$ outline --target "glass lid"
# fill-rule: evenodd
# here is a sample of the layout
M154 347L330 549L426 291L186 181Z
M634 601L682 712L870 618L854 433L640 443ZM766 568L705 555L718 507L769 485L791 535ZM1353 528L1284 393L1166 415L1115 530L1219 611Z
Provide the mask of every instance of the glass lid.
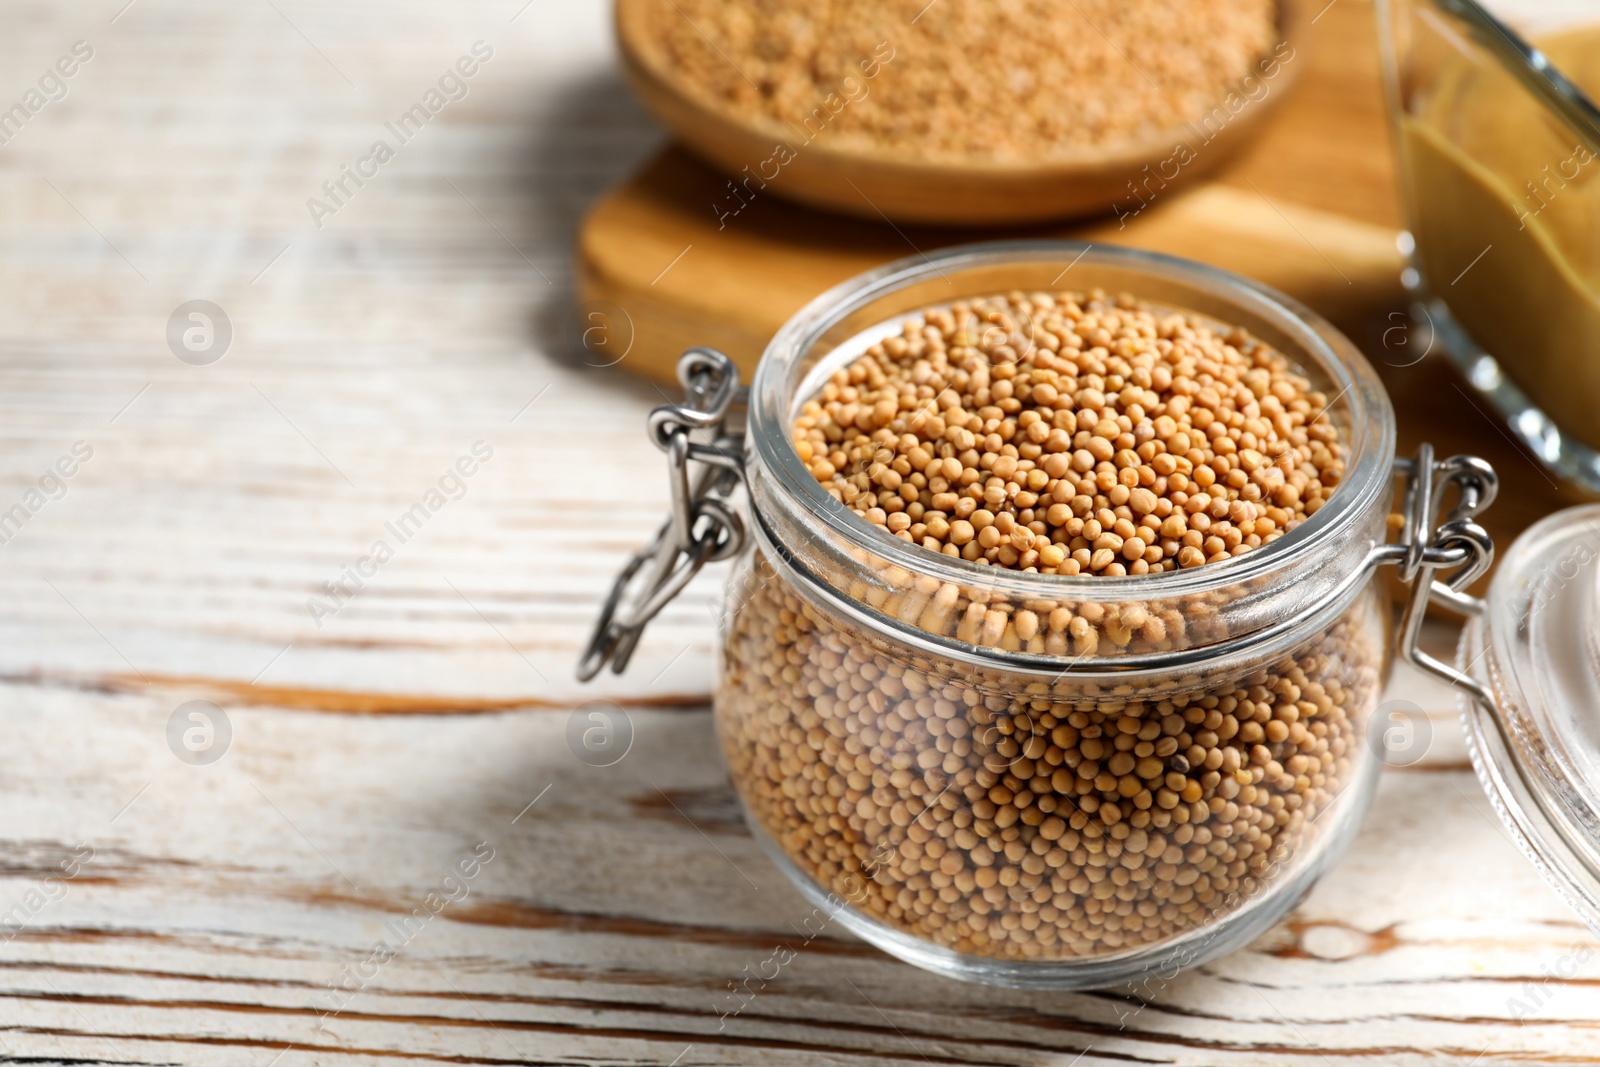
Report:
M1514 542L1493 578L1483 612L1466 627L1458 654L1458 666L1476 683L1477 695L1461 697L1463 721L1474 766L1495 807L1521 849L1596 933L1600 935L1600 504L1563 510L1537 523Z

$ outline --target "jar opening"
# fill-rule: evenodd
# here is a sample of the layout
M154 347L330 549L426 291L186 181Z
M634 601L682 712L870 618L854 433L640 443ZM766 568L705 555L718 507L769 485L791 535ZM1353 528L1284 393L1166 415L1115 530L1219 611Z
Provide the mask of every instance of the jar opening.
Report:
M771 492L757 502L784 505L820 524L830 538L918 575L1010 596L1115 601L1135 597L1188 595L1221 589L1277 572L1295 558L1314 553L1350 534L1379 498L1387 498L1395 435L1392 409L1374 371L1352 344L1325 321L1290 298L1227 272L1156 253L1073 242L1019 241L963 246L895 262L848 281L819 297L789 320L769 345L755 374L750 403L750 444L756 482L770 482ZM831 372L851 360L909 313L958 300L1008 291L1124 291L1145 302L1243 329L1283 354L1297 370L1333 398L1329 406L1348 451L1344 476L1324 505L1292 531L1266 545L1227 560L1156 574L1116 576L1041 574L979 564L939 554L881 532L839 502L813 477L794 450L792 425L799 408Z

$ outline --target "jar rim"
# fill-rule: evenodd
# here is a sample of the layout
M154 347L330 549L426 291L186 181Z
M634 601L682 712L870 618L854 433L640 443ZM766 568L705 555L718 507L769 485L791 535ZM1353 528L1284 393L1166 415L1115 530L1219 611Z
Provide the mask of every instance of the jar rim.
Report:
M1335 542L1362 519L1376 495L1387 492L1397 437L1392 406L1374 369L1352 342L1325 319L1288 295L1229 271L1162 253L1075 241L1028 239L966 244L904 258L851 278L816 297L781 326L763 353L749 391L749 457L769 474L777 489L847 543L916 574L1018 597L1069 597L1090 600L1189 595L1214 591L1262 576ZM981 564L932 552L899 538L883 535L828 493L803 464L793 445L792 421L805 397L799 394L796 365L831 327L876 299L954 270L1031 261L1101 264L1135 270L1197 289L1271 323L1298 344L1337 389L1329 406L1344 398L1350 406L1345 474L1325 504L1291 532L1262 547L1224 561L1152 574L1115 576L1043 574ZM1296 353L1282 353L1304 368Z

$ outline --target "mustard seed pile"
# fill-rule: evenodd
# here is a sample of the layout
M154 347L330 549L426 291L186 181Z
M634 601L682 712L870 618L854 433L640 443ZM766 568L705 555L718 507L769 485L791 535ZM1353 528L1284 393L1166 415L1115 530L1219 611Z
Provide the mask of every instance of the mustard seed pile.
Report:
M1333 419L1323 417L1328 401L1276 351L1241 331L1121 296L1040 292L960 302L907 317L899 330L835 373L795 419L794 438L798 455L830 493L876 527L925 548L981 564L1064 575L1138 575L1223 561L1286 535L1323 505L1344 473L1345 451Z
M1130 654L1200 648L1235 636L1234 598L1248 603L1256 582L1175 597L1142 587L1127 600L1055 593L1043 582L1035 598L973 581L957 586L857 549L842 556L799 543L786 563L755 553L735 583L716 707L719 734L732 777L754 819L808 878L880 924L962 954L1011 961L1092 959L1164 944L1234 913L1287 879L1344 825L1345 814L1317 821L1372 763L1362 739L1385 665L1381 592L1369 587L1297 647L1175 672L1022 674L942 655L844 614L789 581L787 566L805 566L846 599L940 641L1048 658L1075 656L1079 667ZM1097 291L997 295L924 310L894 323L801 406L793 427L798 456L831 494L888 537L992 567L1072 575L1145 575L1225 561L1284 536L1324 505L1339 484L1347 454L1324 396L1278 352L1234 327Z
M739 121L761 120L791 142L826 134L858 146L922 159L965 158L1012 161L1068 156L1092 148L1148 140L1208 113L1270 54L1277 39L1274 0L1081 0L1069 4L1043 0L768 0L653 0L651 35L660 69L705 103Z
M1316 834L1334 834L1341 815L1313 823L1371 760L1360 740L1380 682L1382 629L1374 591L1365 592L1331 628L1294 652L1228 673L1187 676L1146 692L1101 691L1065 676L1054 683L965 668L860 630L803 599L758 555L730 624L716 706L719 734L732 779L754 818L804 874L860 912L893 928L963 954L1013 960L1078 960L1158 945L1232 914L1314 855Z

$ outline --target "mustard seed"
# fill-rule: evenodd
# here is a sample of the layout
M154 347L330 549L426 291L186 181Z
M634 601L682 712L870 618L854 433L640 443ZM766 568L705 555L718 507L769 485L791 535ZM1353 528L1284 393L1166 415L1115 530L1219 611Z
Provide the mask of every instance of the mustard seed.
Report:
M1324 635L1255 669L1198 677L1168 696L1114 696L1069 680L1031 689L1016 679L921 656L820 610L769 569L735 611L727 641L716 717L731 776L758 824L806 875L876 921L963 953L1016 960L1091 958L1160 943L1206 925L1246 901L1315 833L1314 823L1356 771L1361 722L1379 687L1381 631L1369 593ZM1248 707L1285 732L1280 740L1225 741L1216 730ZM1290 707L1315 729L1290 734L1281 714Z
M977 563L1048 573L1117 575L1144 574L1225 561L1283 537L1321 507L1342 478L1346 451L1320 392L1272 348L1237 329L1124 297L1060 292L995 295L906 316L899 331L835 373L795 419L795 447L816 479L867 521L909 541ZM925 473L937 468L939 486Z
M1148 139L1208 111L1244 80L1277 43L1274 0L1143 0L1136 4L1091 0L1062 5L1040 0L1000 5L952 0L929 6L920 0L765 0L758 8L735 0L657 0L648 7L648 62L710 108L746 124L765 124L786 141L800 135L921 158L1035 159L1066 156L1095 147Z

